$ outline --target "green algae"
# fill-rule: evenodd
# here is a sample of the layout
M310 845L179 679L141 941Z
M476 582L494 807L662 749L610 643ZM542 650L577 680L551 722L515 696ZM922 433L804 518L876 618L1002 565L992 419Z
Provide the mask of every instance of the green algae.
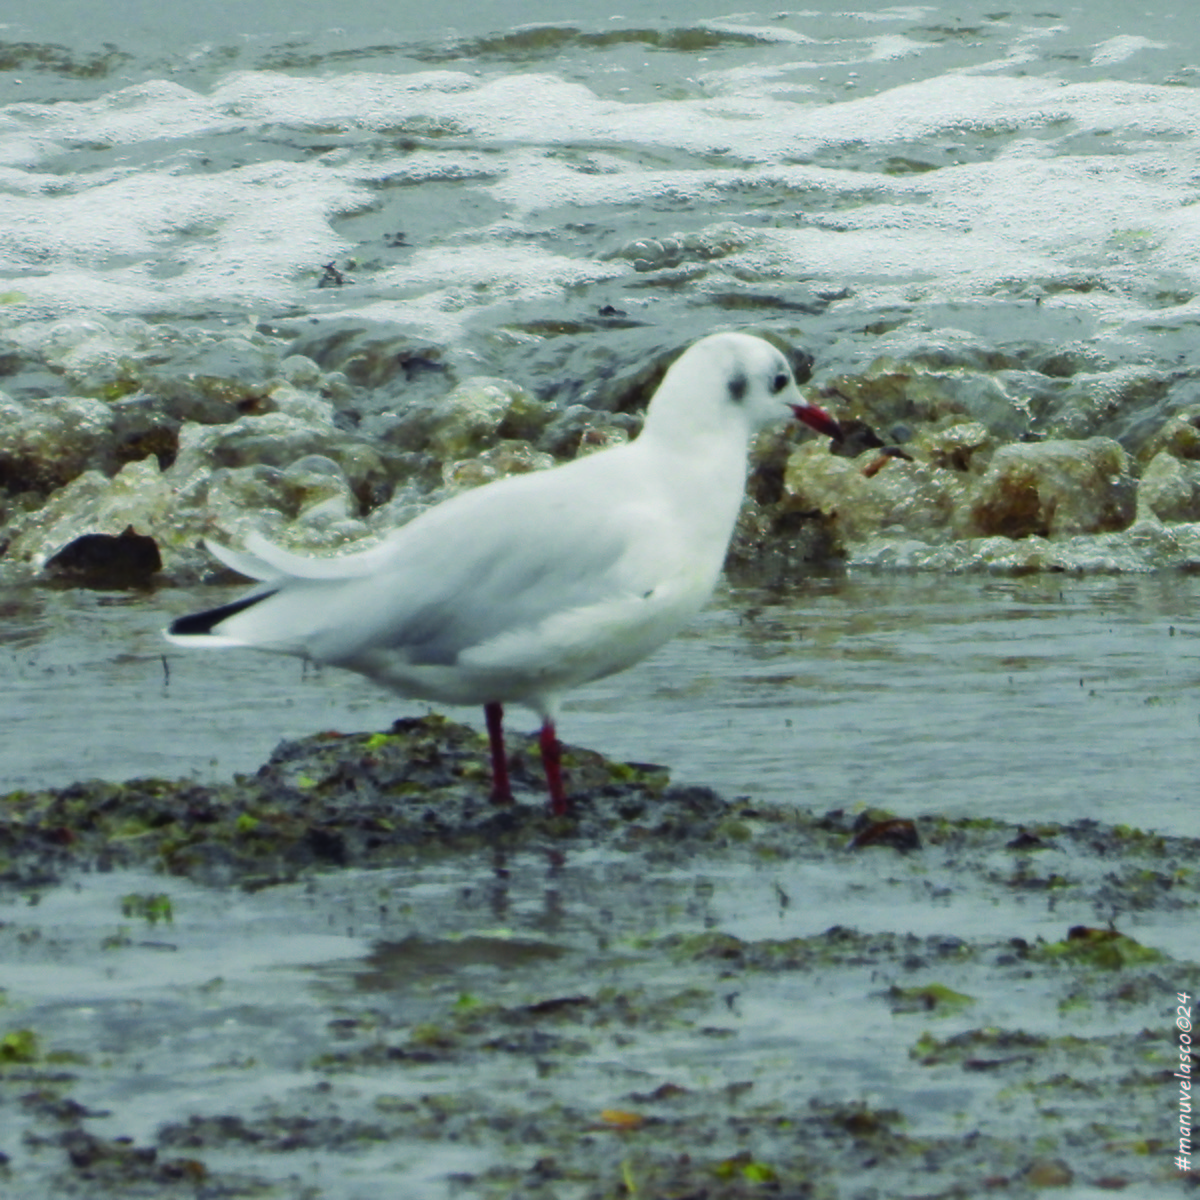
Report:
M141 918L151 926L155 926L161 921L167 924L173 923L174 916L173 905L169 896L164 893L152 893L144 894L132 893L121 897L121 907L122 915L128 918Z
M0 1036L0 1067L15 1064L29 1064L37 1061L41 1058L40 1042L37 1034L32 1029L15 1029Z
M935 1012L939 1015L946 1016L957 1013L975 1004L976 998L941 984L934 983L912 987L892 986L887 991L894 1012Z
M1068 964L1114 971L1131 966L1163 963L1170 960L1170 956L1159 950L1141 945L1133 939L1114 930L1077 926L1070 930L1066 939L1053 943L1036 945L1030 952L1030 957L1036 960Z

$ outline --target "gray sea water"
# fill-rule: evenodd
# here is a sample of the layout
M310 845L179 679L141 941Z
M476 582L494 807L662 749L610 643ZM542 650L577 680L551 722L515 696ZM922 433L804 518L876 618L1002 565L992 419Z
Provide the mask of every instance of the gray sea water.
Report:
M309 3L97 6L56 0L0 20L0 337L6 345L4 389L18 398L102 389L131 357L182 379L205 353L236 371L247 328L313 352L387 330L436 349L452 376L495 373L563 403L593 396L599 380L718 327L757 322L788 336L815 356L815 384L921 346L955 344L1070 357L1085 365L1094 402L1142 371L1191 379L1200 277L1200 32L1170 4L844 6L827 2L762 13L692 2L612 13L587 5ZM884 804L903 812L983 809L1003 817L1090 815L1188 833L1191 756L1200 708L1193 694L1191 578L980 580L850 576L793 581L785 596L726 591L699 627L641 668L572 698L563 736L626 757L669 763L680 777L811 805ZM405 709L355 680L246 655L162 660L158 626L213 592L124 597L40 591L20 583L6 594L0 788L66 782L81 775L223 774L256 766L278 738L324 727L381 726ZM360 389L355 405L386 412L404 399L397 389ZM317 288L327 262L344 273L344 286Z

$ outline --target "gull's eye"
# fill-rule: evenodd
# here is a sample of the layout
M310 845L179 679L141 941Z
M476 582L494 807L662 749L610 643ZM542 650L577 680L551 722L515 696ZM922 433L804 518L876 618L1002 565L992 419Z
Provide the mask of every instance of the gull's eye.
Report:
M771 390L773 394L778 394L788 386L790 379L786 373L780 372L773 378L771 386Z

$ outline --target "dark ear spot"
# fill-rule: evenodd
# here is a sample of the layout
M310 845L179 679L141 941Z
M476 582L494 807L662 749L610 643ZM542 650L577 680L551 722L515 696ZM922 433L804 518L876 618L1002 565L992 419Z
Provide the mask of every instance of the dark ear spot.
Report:
M745 375L739 372L731 377L729 381L729 391L734 401L739 403L744 399L748 386L748 381Z

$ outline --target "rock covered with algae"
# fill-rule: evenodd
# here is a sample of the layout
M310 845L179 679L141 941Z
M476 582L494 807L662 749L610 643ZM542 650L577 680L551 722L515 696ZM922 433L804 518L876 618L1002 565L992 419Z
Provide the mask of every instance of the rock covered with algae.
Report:
M1123 430L1123 440L1096 432L1105 422L1077 420L1081 409L1077 391L1055 396L1044 379L1036 384L1003 360L994 364L958 346L941 358L925 347L909 363L881 359L860 376L836 378L817 393L852 432L831 457L811 442L787 454L778 509L817 516L823 522L830 551L852 564L911 569L1013 571L1046 570L1122 571L1193 565L1200 539L1200 419L1185 411L1154 423L1153 434L1124 407L1137 390L1133 383L1119 405L1110 397L1098 397L1094 406L1114 413L1106 427Z
M208 786L189 780L137 779L126 782L84 781L62 788L5 795L0 823L0 881L53 877L73 864L113 867L151 861L169 872L218 883L248 876L285 879L312 868L374 865L484 847L513 849L577 838L591 845L598 839L656 837L668 841L709 836L730 806L708 788L671 786L666 767L613 761L585 748L564 745L563 762L575 809L569 819L549 814L536 735L510 738L510 775L519 803L499 806L490 801L490 762L486 737L472 728L432 715L400 720L385 732L348 734L329 732L282 743L255 774Z
M109 405L98 399L64 396L22 401L0 393L0 427L4 430L0 448L0 486L9 493L49 494L89 469L114 470L117 462L116 421Z
M58 324L20 355L39 359L61 394L0 396L0 543L5 567L39 571L62 548L89 535L121 536L127 529L157 544L165 579L192 580L212 570L200 539L237 544L255 530L304 552L333 553L374 540L455 492L516 473L543 469L638 435L642 411L672 354L619 355L621 331L611 331L560 363L590 364L584 405L578 379L538 395L508 379L472 373L479 365L387 329L334 328L321 334L248 327L205 333L102 319ZM898 331L863 370L829 371L811 391L849 430L841 445L791 429L768 432L752 450L749 488L730 555L732 565L771 569L785 582L816 561L921 569L1125 571L1200 563L1200 410L1185 387L1135 372L1088 385L1099 365L1077 348L1049 357L1034 348L996 348L968 334L922 338ZM553 359L562 332L522 332ZM762 332L790 345L804 342L802 329L783 337L767 326Z

